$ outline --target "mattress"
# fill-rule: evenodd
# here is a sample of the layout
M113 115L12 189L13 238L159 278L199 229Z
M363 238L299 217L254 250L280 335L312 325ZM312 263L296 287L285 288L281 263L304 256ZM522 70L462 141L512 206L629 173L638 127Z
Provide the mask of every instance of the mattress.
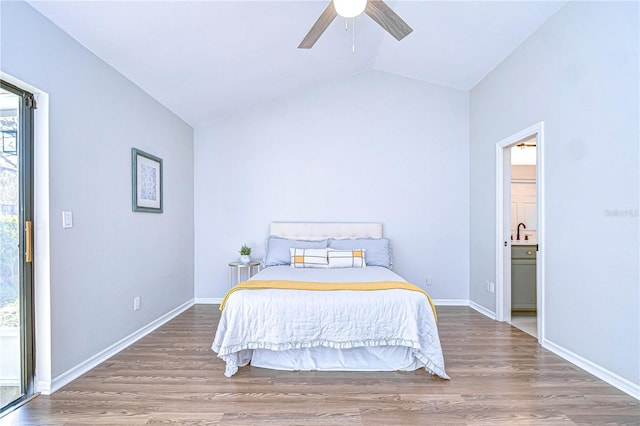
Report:
M368 371L411 370L422 368L443 378L447 378L434 313L427 297L419 292L397 289L369 291L319 291L277 289L239 290L229 295L211 348L226 362L225 376L231 377L241 367L250 363L254 366L285 370L335 370ZM382 267L330 269L298 269L287 266L267 267L249 280L279 280L309 282L345 282L406 281L390 270Z

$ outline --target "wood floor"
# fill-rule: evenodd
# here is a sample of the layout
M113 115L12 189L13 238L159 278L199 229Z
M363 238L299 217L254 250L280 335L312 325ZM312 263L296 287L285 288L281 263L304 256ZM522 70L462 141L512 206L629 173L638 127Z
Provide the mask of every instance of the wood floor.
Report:
M439 307L438 312L440 334L450 381L435 378L424 371L408 372L286 372L244 367L232 378L223 377L224 364L209 350L219 316L216 305L196 305L154 332L50 396L40 396L0 420L1 424L32 425L91 425L176 424L187 425L210 424L237 425L344 425L541 424L545 425L596 424L640 424L640 402L538 346L534 338L508 324L492 321L466 307Z

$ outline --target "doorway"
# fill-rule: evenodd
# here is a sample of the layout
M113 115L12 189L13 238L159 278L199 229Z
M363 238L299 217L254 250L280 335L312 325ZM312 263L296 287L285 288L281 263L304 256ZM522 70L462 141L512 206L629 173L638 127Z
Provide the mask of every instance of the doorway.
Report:
M0 284L0 413L26 400L33 392L34 345L33 340L33 231L32 218L33 196L33 110L35 106L33 95L0 79Z
M496 277L496 318L500 321L506 321L532 335L542 342L544 338L544 224L543 216L544 204L543 123L541 122L522 131L496 144L497 204Z

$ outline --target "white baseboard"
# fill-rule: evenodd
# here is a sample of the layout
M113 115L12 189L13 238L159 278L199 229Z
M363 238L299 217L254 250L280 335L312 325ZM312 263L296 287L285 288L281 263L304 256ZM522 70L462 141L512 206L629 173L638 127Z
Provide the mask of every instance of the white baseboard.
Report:
M640 385L633 383L626 379L566 349L546 339L542 341L542 346L552 352L591 374L633 397L640 400Z
M496 314L493 312L474 302L469 300L468 302L468 306L480 313L488 317L493 320L496 320Z
M469 301L465 299L434 299L432 300L435 306L467 306L469 305Z
M35 386L35 390L41 394L45 395L49 395L52 393L51 388L51 382L49 381L36 381Z
M195 304L221 304L221 303L223 299L221 298L195 298Z
M59 389L121 351L191 307L194 303L194 298L188 301L136 331L88 359L83 362L52 379L51 383L39 381L37 390L45 395L50 395Z

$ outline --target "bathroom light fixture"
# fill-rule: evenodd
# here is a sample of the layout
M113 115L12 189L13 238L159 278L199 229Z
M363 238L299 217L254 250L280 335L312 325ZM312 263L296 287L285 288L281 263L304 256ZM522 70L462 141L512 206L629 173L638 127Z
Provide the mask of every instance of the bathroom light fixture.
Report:
M353 18L363 13L367 5L367 0L333 0L334 6L337 14L345 18Z
M536 144L534 143L521 143L516 146L520 148L523 150L527 148L528 147L536 147Z

